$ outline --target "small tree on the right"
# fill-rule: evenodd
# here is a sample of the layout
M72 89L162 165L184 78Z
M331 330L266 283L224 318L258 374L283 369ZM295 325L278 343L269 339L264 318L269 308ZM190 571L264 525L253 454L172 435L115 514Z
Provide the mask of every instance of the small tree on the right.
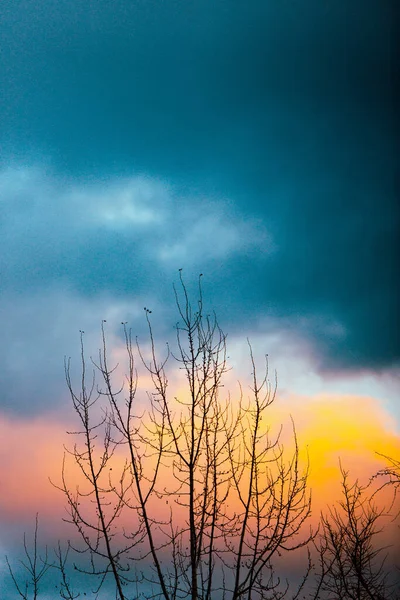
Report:
M342 497L336 506L330 507L327 512L321 516L320 535L315 544L317 549L319 566L317 587L313 596L314 600L321 598L336 600L391 600L399 598L391 577L392 573L386 564L388 549L379 538L383 528L380 523L382 518L389 516L383 507L377 505L376 496L369 485L363 486L357 480L350 482L348 472L341 467L342 484Z

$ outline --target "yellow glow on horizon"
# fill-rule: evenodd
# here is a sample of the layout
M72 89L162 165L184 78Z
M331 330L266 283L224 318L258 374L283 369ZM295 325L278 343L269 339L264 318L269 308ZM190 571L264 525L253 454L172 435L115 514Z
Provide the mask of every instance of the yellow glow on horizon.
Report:
M292 448L289 414L293 414L302 460L308 454L310 462L310 472L309 485L313 492L314 512L338 498L340 487L339 457L345 470L349 470L351 479L359 478L361 483L367 483L370 477L386 463L376 452L399 459L400 453L400 438L396 433L390 416L375 398L349 396L322 396L310 398L293 397L288 401L281 402L278 396L275 404L270 407L270 418L264 427L271 425L272 431L277 431L279 422L284 421L284 432L282 440L290 455ZM0 479L1 483L0 506L2 513L12 519L38 511L63 516L64 498L61 492L54 489L49 482L49 476L56 482L60 481L62 459L64 451L63 443L73 444L73 440L65 434L65 429L74 427L53 419L35 419L31 421L18 421L0 415ZM116 463L114 471L119 471ZM69 475L75 473L73 467Z
M307 448L310 461L310 474L309 483L314 492L314 498L319 508L327 502L331 502L338 498L340 490L340 462L344 470L349 471L350 480L359 479L362 484L367 484L370 478L387 463L380 454L395 458L400 456L400 437L396 434L393 420L375 398L352 396L320 396L308 401L302 408L297 430L300 448Z

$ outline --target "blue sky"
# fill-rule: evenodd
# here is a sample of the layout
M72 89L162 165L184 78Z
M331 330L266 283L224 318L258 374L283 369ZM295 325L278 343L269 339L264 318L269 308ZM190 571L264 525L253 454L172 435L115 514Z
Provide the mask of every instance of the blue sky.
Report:
M18 421L65 413L67 400L63 376L63 355L77 355L80 329L85 329L89 347L97 347L100 319L106 319L117 341L120 321L129 321L139 334L144 331L143 306L151 307L160 340L169 339L174 321L172 283L182 267L189 287L195 286L199 272L204 274L204 293L230 337L239 369L243 342L248 335L280 371L283 393L311 394L324 392L374 395L400 426L397 404L399 363L399 288L398 283L399 209L396 173L394 36L396 1L234 0L84 0L3 0L0 10L0 219L1 327L0 414Z

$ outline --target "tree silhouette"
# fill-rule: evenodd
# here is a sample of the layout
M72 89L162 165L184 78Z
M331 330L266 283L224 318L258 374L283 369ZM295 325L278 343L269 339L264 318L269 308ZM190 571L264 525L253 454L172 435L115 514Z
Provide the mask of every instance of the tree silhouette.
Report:
M127 600L135 588L147 598L206 600L283 598L290 590L286 579L279 576L277 565L281 556L305 547L311 539L310 531L304 533L303 526L310 514L310 496L307 490L307 465L301 470L295 429L293 425L293 449L289 454L283 449L280 430L273 436L270 431L268 413L276 397L276 382L272 385L268 376L268 362L260 378L250 344L249 361L252 372L252 384L248 395L239 386L238 397L232 398L223 386L227 371L226 338L215 317L204 314L202 291L199 283L198 300L194 309L180 272L180 287L174 291L180 321L176 327L176 351L167 346L163 358L158 355L149 309L145 308L150 343L145 348L133 342L130 330L123 324L128 365L125 382L118 382L118 368L109 360L104 321L102 325L102 347L89 375L81 333L81 376L79 392L75 391L70 375L70 362L66 361L66 379L80 427L74 434L76 440L65 456L60 487L66 497L70 521L80 534L81 545L73 545L74 550L88 556L87 566L77 562L77 568L98 577L99 586L111 576L118 599ZM170 385L171 362L184 380L184 388ZM70 471L74 466L81 474L79 485L71 485ZM145 397L140 377L146 377L152 388ZM144 375L138 376L137 363L144 369ZM300 593L303 582L295 592L291 591L293 598Z
M321 527L319 539L315 542L319 557L319 576L314 598L322 598L348 600L388 600L392 598L399 598L390 579L390 570L386 568L387 550L378 540L383 528L381 524L382 517L389 516L383 507L378 508L376 501L377 490L371 492L370 485L362 486L357 480L350 482L348 472L341 467L342 483L342 499L321 516Z
M301 468L296 433L293 421L291 436L284 449L282 427L273 434L270 408L276 400L277 383L270 381L267 356L261 371L249 343L250 386L247 390L239 384L236 393L225 387L229 368L225 336L214 314L204 312L201 279L194 309L180 271L180 283L175 293L178 318L175 349L167 345L161 358L151 322L151 310L144 308L148 331L148 344L138 344L126 323L122 323L126 358L125 375L111 359L107 344L106 321L101 324L101 348L96 359L87 358L81 330L81 374L77 389L72 380L70 359L65 362L66 380L78 424L76 430L69 433L75 441L65 451L59 487L66 499L67 520L75 529L74 541L58 545L50 561L47 548L41 555L38 548L38 516L35 525L32 549L24 535L23 579L6 559L11 580L18 595L25 600L38 600L46 575L58 572L57 595L66 600L87 596L74 583L71 571L93 581L92 599L114 597L118 600L148 599L179 600L273 600L305 598L312 600L393 600L398 597L385 562L386 550L380 542L381 520L388 514L378 501L381 490L394 486L393 508L400 482L399 461L386 457L387 463L366 486L350 481L348 472L342 468L342 500L322 514L318 535L306 525L311 512L311 497L307 489L308 463ZM308 559L303 574L290 582L289 554ZM317 552L314 566L310 549Z
M19 581L6 555L6 563L16 591L22 600L36 600L39 596L41 582L52 565L48 562L48 552L46 547L44 555L40 557L38 545L38 525L39 523L38 514L36 514L32 548L29 548L26 533L23 538L24 558L20 562L26 577L23 582Z

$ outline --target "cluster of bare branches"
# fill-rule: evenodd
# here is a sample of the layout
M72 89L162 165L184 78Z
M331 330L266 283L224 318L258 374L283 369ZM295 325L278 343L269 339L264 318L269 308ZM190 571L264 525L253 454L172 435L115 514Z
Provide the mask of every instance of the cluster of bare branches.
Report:
M57 570L60 575L60 581L58 586L59 596L64 600L75 600L81 596L73 591L67 567L68 556L70 548L64 550L59 542L57 547L54 551L54 560L50 559L47 545L43 554L40 554L38 536L39 521L38 514L36 514L33 539L30 545L25 532L23 537L24 559L20 559L20 567L22 567L23 575L18 577L6 555L6 562L13 585L19 597L23 600L36 600L40 597L41 585L47 573L51 570Z
M274 560L283 554L305 547L313 536L302 528L310 514L310 496L307 490L307 464L303 470L299 467L299 451L293 426L293 450L289 456L283 449L280 430L272 437L268 427L268 409L275 400L276 384L272 385L268 377L268 364L260 380L251 350L252 386L248 395L239 390L239 397L232 400L222 385L227 370L226 339L215 318L204 314L201 290L194 310L182 279L180 290L175 290L180 320L176 327L178 348L173 352L168 345L163 359L158 358L149 312L145 309L149 330L149 345L145 350L132 340L130 330L123 323L128 361L127 375L123 385L117 382L117 367L109 363L104 322L102 326L102 348L91 364L95 372L89 376L82 338L81 345L82 374L79 392L75 392L70 375L70 364L66 362L66 380L81 428L74 433L77 442L67 452L63 467L61 488L67 500L70 521L80 534L81 544L72 546L74 550L89 555L85 567L77 563L78 568L99 578L99 585L111 576L119 599L130 599L130 584L140 585L148 598L207 600L214 598L250 599L281 598L289 591L286 581L277 575ZM176 362L185 381L185 391L171 396L168 376L170 361ZM137 359L150 377L152 388L144 400L136 366ZM80 472L80 485L70 487L68 456Z
M369 484L363 487L358 480L350 482L348 472L341 467L342 481L342 499L334 506L329 508L327 513L321 516L321 528L319 538L315 543L319 559L319 577L315 597L349 600L388 600L397 596L393 584L389 580L390 574L385 565L387 557L386 548L377 540L382 532L381 520L388 515L383 507L378 507L375 501L376 493L369 490Z
M139 345L124 322L123 328L127 362L126 375L121 379L119 366L111 362L107 346L106 323L102 322L102 344L97 357L87 359L81 332L81 375L78 389L74 386L69 359L65 364L66 381L78 423L72 446L66 448L59 487L66 499L67 520L78 534L64 552L59 544L53 561L38 556L36 523L33 552L29 552L24 538L26 566L32 585L20 585L9 563L9 571L16 590L24 600L37 599L40 581L52 567L60 571L59 597L69 600L77 598L67 574L68 553L72 553L74 571L93 578L93 597L100 597L101 590L112 587L115 600L150 599L177 600L280 600L286 597L337 600L388 600L395 597L385 572L384 551L376 541L384 511L378 508L367 487L349 481L348 473L342 469L342 501L322 515L318 535L307 526L311 511L311 497L307 488L308 464L300 465L296 431L292 422L291 441L283 448L282 429L271 431L270 408L276 398L276 379L270 383L267 358L260 374L249 343L249 354L252 382L247 392L239 386L234 398L224 386L228 366L226 338L215 317L204 312L201 284L194 308L181 276L179 288L174 290L180 319L176 327L176 349L167 345L160 359L148 309L144 309L149 333L148 345ZM306 561L303 574L293 587L281 567L288 556L297 551ZM390 476L384 482L399 486L399 464L393 460L378 475ZM318 554L315 567L312 563L310 547ZM310 581L315 581L315 588L310 592Z

